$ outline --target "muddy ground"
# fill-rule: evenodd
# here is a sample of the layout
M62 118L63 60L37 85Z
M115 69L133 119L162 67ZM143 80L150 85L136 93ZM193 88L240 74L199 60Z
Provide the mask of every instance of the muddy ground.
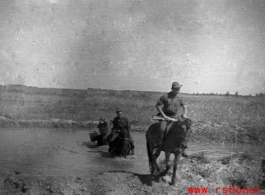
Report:
M187 188L193 186L208 187L208 192L211 194L216 194L215 191L217 187L223 187L231 185L235 187L255 187L255 189L262 186L258 183L261 181L258 175L261 172L251 166L258 166L258 164L252 165L248 164L252 161L245 160L235 163L220 161L216 161L212 160L208 161L200 155L183 161L179 167L176 186L172 186L169 184L170 180L170 174L162 178L148 174L141 174L124 171L115 171L92 172L89 174L57 176L33 175L26 173L21 173L16 171L8 172L2 172L0 182L0 194L29 194L34 195L41 194L45 195L56 194L66 195L101 194L181 194L188 194ZM241 157L233 159L239 161L243 158ZM264 191L261 190L259 194L264 194ZM225 194L221 192L218 194Z
M235 188L252 187L259 190L259 194L264 194L263 188L265 187L265 160L263 148L257 146L245 145L236 145L209 143L208 144L196 142L190 143L188 151L190 158L181 158L177 172L177 184L174 186L170 185L172 168L168 175L162 178L150 175L146 153L144 133L136 132L131 132L136 142L136 154L134 157L130 156L126 159L120 158L115 158L107 152L107 146L95 147L96 143L92 143L88 141L88 135L89 131L79 130L74 131L47 129L6 129L1 129L0 185L0 194L29 195L49 195L54 194L59 195L110 194L188 194L188 187L208 187L208 194L216 194L216 187L222 188L230 185ZM163 152L158 160L162 169L165 166ZM18 140L17 144L12 140ZM218 194L224 194L221 190Z

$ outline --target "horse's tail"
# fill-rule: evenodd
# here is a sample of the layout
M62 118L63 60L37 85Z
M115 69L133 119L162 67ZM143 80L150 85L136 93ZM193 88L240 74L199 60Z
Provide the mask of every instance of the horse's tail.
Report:
M152 158L153 160L152 155L148 141L146 139L146 145L148 157L149 167L151 171L152 163L153 163Z

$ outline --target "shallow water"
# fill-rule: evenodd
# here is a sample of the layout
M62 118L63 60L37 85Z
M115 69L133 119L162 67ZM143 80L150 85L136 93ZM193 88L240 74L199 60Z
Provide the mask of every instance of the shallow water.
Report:
M129 156L128 159L114 158L107 152L108 146L94 147L95 143L90 143L88 133L92 130L77 130L55 129L38 129L0 128L0 170L6 170L23 172L27 172L33 174L56 175L88 174L93 172L102 171L121 171L145 174L149 172L148 162L146 148L145 133L132 132L133 139L135 140L136 150L135 158ZM216 157L230 154L236 152L243 152L251 149L247 146L231 144L212 144L190 143L189 146L188 153L193 153L202 151L209 156ZM160 155L160 159L164 159L164 155Z

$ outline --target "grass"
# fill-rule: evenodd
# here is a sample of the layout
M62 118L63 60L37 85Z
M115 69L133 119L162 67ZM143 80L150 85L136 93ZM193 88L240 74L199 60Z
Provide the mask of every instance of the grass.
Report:
M63 89L45 89L22 86L14 86L0 86L0 115L9 119L20 120L45 120L60 119L66 121L75 121L80 125L74 125L78 127L88 127L80 124L85 121L97 121L99 117L103 115L109 119L115 118L115 109L120 108L124 111L124 115L129 118L134 129L145 130L152 123L151 116L157 114L155 107L156 102L163 93L155 92L125 91L103 90L85 90ZM207 141L242 143L248 143L265 144L265 100L258 97L210 96L179 94L186 100L188 107L188 116L193 122L193 133L192 138L196 140ZM59 127L64 127L65 122ZM66 126L71 128L71 125Z

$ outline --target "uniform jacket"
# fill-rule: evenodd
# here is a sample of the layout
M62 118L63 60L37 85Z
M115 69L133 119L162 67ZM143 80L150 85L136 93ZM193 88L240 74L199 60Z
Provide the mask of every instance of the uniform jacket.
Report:
M129 121L126 117L122 116L120 117L115 117L113 121L113 129L120 129L124 128L129 131L131 126L130 127L130 123Z
M103 122L105 123L99 123L97 127L98 128L101 135L104 136L108 134L109 132L109 126L108 122Z
M158 106L163 105L162 111L168 116L181 116L179 115L183 113L183 107L185 104L182 97L179 97L178 95L174 97L172 94L172 93L169 92L160 97L160 98L157 103Z

